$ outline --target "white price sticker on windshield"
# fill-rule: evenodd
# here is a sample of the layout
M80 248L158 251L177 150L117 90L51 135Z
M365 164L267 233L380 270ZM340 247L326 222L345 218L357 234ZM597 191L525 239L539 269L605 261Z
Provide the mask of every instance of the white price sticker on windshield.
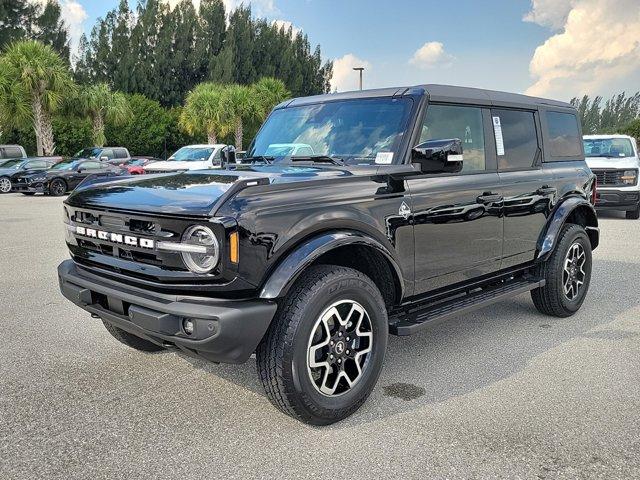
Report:
M494 132L495 136L497 156L503 156L505 155L503 135L502 130L500 117L494 115L493 120Z
M392 152L378 152L375 158L375 163L378 164L382 164L387 165L392 164L394 153Z

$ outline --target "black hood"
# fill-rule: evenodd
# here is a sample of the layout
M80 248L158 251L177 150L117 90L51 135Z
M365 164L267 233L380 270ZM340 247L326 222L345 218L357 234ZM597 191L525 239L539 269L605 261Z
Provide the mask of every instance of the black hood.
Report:
M205 216L212 214L215 206L231 196L240 189L257 185L315 180L324 177L351 176L352 172L339 168L309 166L267 165L233 170L212 170L190 171L172 174L148 175L119 179L77 188L66 200L70 205L155 213L193 215Z

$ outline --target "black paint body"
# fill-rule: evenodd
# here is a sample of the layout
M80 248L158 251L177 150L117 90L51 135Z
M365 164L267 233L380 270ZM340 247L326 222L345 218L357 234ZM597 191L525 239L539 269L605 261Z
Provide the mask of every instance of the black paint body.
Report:
M538 117L546 109L575 113L569 105L521 96L453 87L427 86L408 89L393 89L297 99L276 108L338 99L395 96L404 96L413 99L410 125L404 136L400 157L394 165L347 166L311 164L257 164L212 171L197 171L117 180L78 189L65 201L67 240L73 259L62 264L59 270L64 294L78 305L137 335L166 345L170 344L215 361L240 362L249 357L270 322L279 301L304 268L317 261L380 262L388 275L381 286L390 312L407 307L428 296L458 289L470 282L528 268L545 259L554 246L556 234L572 214L584 219L594 249L598 242L597 222L591 201L594 179L582 156L552 162L547 151L544 121ZM535 113L538 122L540 151L535 166L517 171L499 172L493 130L485 129L486 170L479 173L421 173L411 162L411 148L417 144L421 122L429 104L456 104L480 106L490 129L489 111L492 107L525 109ZM178 303L233 302L241 310L245 304L262 305L266 314L259 319L249 316L241 320L252 333L249 340L237 338L240 350L234 357L211 352L205 345L216 345L217 334L195 346L179 332L173 335L143 327L128 310L130 301L111 309L109 296L115 284L145 297L158 296ZM178 254L125 247L77 237L71 229L78 224L178 242L185 228L196 223L210 224L221 242L222 261L209 275L189 273ZM230 263L228 239L231 232L239 232L240 263ZM223 314L216 317L221 326L226 320Z

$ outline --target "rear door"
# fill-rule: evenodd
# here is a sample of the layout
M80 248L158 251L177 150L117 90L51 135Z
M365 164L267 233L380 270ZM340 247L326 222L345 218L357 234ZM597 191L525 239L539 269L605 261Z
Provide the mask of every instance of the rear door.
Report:
M493 108L491 112L496 145L496 150L500 180L504 197L504 243L502 269L528 262L534 259L538 240L545 226L550 207L556 195L556 190L552 173L543 169L542 154L542 140L538 112L534 110L506 109Z
M416 294L422 293L496 271L500 268L502 248L503 221L501 216L502 202L499 177L496 170L495 157L491 152L493 146L491 134L490 111L482 106L442 104L429 104L424 120L419 144L428 140L458 138L463 142L463 172L455 174L434 174L409 177L407 181L411 194L415 244L415 272Z

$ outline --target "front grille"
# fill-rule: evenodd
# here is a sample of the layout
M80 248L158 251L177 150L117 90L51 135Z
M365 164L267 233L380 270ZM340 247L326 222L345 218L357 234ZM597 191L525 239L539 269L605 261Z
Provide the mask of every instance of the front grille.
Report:
M97 230L111 234L132 235L139 239L147 239L155 241L179 241L183 232L190 223L181 220L161 218L149 218L127 215L121 215L95 210L74 208L66 206L70 225L67 242L71 251L75 256L87 259L91 257L95 263L102 256L125 260L136 263L162 267L169 270L185 270L184 265L179 254L148 249L141 246L125 244L121 242L115 242L108 238L90 238L85 235L78 235L75 229L79 226Z
M625 184L622 180L623 175L624 177L624 172L629 170L615 169L594 169L593 172L596 176L598 186L616 186L620 187L625 186L630 186L630 184Z

